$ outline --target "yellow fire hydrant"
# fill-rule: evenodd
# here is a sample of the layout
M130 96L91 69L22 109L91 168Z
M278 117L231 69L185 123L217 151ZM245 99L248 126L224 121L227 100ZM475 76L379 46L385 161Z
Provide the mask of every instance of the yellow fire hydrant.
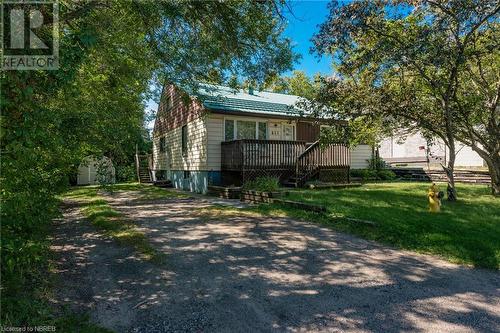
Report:
M429 210L431 212L438 212L440 211L441 201L442 196L443 198L444 193L439 191L439 189L435 183L433 183L431 187L428 190Z

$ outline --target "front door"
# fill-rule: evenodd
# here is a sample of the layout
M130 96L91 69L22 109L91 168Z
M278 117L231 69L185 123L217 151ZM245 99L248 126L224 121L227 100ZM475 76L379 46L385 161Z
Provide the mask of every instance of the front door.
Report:
M283 140L295 141L295 126L293 125L287 124L283 124Z
M268 127L269 125L269 140L281 140L282 130L282 126L280 123L276 122L269 122Z

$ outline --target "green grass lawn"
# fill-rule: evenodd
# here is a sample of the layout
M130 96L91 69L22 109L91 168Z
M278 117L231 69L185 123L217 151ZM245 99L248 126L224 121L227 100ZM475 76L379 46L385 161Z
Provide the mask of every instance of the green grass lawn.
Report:
M165 259L163 255L157 251L152 247L144 233L138 230L134 222L128 219L109 205L102 195L100 195L98 186L87 186L83 187L74 187L64 194L62 198L79 203L82 212L91 223L120 244L133 247L144 259L157 263L162 263ZM107 189L115 192L120 191L137 191L140 199L148 200L154 198L167 198L180 196L184 195L148 185L133 183L125 183L111 186Z
M132 183L125 183L115 184L110 186L110 190L116 192L130 191L135 192L140 200L170 199L175 198L189 198L189 192L184 192L173 189L167 189L158 187L148 184L143 184L134 182Z
M150 200L168 198L188 198L190 193L157 187L150 184L143 184L135 182L131 182L129 183L121 183L110 185L105 189L112 193L115 192L135 192L139 200ZM64 194L61 198L75 199L80 200L78 199L88 200L97 196L97 190L100 188L97 185L93 186L81 186L73 187Z
M52 301L54 287L58 282L58 277L53 272L55 264L43 265L32 262L32 271L23 273L38 278L37 283L30 288L16 293L14 297L7 298L2 295L2 326L23 326L29 323L30 326L41 325L55 326L57 332L106 333L110 333L111 331L93 324L87 314L73 313L69 306L62 309L54 307ZM145 234L137 229L135 224L110 206L101 194L98 186L86 186L82 187L73 187L57 198L61 200L64 199L79 203L82 212L91 223L103 233L110 236L120 244L133 247L143 258L157 264L162 264L166 259L163 254L154 249L149 242ZM124 183L111 186L107 189L115 192L128 191L134 191L139 200L146 200L166 198L181 198L188 197L187 193L178 192L137 183ZM38 250L36 260L46 262L52 255L46 243L34 243L32 240L25 249L30 251ZM48 228L44 228L40 237L44 239L48 236Z
M329 190L292 190L287 199L323 205L328 209L328 214L316 214L278 205L262 205L255 209L264 214L278 214L315 221L327 224L335 229L351 233L397 247L441 256L453 262L494 269L500 269L500 199L492 197L487 186L469 185L457 185L459 201L454 204L443 200L441 213L429 213L428 209L426 193L430 183L373 183L354 188ZM348 220L344 217L373 221L377 226L366 225ZM445 190L445 185L440 185L441 190Z

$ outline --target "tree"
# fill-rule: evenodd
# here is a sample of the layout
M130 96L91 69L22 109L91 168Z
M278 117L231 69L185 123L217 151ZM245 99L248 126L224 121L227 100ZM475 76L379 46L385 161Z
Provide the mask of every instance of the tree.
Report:
M500 24L491 24L489 29L483 35L478 37L471 49L471 54L464 66L465 74L459 78L457 92L453 97L458 112L457 119L458 123L456 135L457 139L468 145L484 159L490 171L493 194L500 196L500 73L500 55L499 48L500 34Z
M283 5L282 1L265 1L257 2L241 0L232 2L201 1L183 2L154 2L132 1L134 11L139 12L150 46L160 63L158 76L163 80L172 81L184 86L196 87L199 81L213 81L214 69L219 75L218 81L226 82L230 77L234 76L262 82L270 75L276 75L288 69L297 58L291 51L290 40L281 36L284 26L282 18Z
M470 131L481 126L470 110L459 106L464 79L468 76L466 63L475 62L475 57L485 57L489 52L473 52L479 40L487 38L494 44L491 30L495 31L500 7L498 1L450 1L446 2L422 0L418 1L359 1L347 4L332 2L328 19L321 25L320 30L314 38L315 49L319 54L332 53L337 61L337 68L342 78L356 79L361 76L370 77L369 83L381 101L382 108L373 112L406 125L415 126L440 138L449 147L450 155L447 165L442 167L447 171L449 200L456 200L456 193L453 174L456 150L455 145L456 140L472 141ZM491 161L492 182L497 169L493 162L498 156L498 150L487 151ZM482 133L489 138L498 136L498 126L488 126ZM470 119L469 128L458 117L462 112L464 118ZM495 192L498 184L491 183ZM498 54L498 48L489 50Z
M384 101L377 88L373 87L371 82L372 78L361 75L360 76L341 79L337 76L316 78L316 82L319 87L312 98L297 105L302 109L312 111L315 117L329 120L330 126L322 131L321 139L326 143L337 142L342 142L352 147L361 144L367 144L375 147L386 137L391 134L394 128L393 120L380 114L379 110L384 108Z
M316 91L319 87L318 80L319 74L312 80L308 77L304 71L295 70L290 77L276 76L272 77L269 81L264 84L264 89L269 89L275 92L288 94L295 95L309 99L315 95Z
M251 1L217 2L161 2L88 0L76 2L60 2L60 69L56 71L5 71L1 73L1 123L2 233L2 319L17 313L34 314L38 311L19 310L23 305L18 300L20 293L31 291L44 277L36 274L36 267L44 265L42 252L48 250L44 232L58 210L57 194L64 190L68 182L68 176L83 157L89 154L105 154L116 160L125 159L134 152L134 145L143 135L145 101L156 92L150 90L152 82L158 86L165 80L194 85L214 74L209 70L215 68L221 73L263 80L268 73L277 73L289 69L294 57L287 40L279 36L284 22L280 18L281 3L272 1L255 3ZM52 25L46 24L40 28L39 35L51 33ZM27 322L5 323L20 326Z

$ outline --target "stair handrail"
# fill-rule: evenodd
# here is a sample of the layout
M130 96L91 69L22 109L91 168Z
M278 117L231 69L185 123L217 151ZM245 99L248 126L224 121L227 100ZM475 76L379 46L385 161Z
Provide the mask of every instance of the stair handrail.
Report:
M320 140L318 140L314 142L301 153L297 158L297 160L302 158L302 156L309 152L312 149L319 144Z
M147 170L149 177L150 180L154 179L153 178L152 170L154 165L153 156L153 154L149 153L143 154L139 154L137 150L135 156L136 169L137 177L139 182L141 182L141 170L142 162L145 161L147 162Z
M137 174L137 180L140 184L141 181L141 178L139 160L139 155L136 151L135 156L135 170Z
M308 147L297 157L295 165L295 172L297 180L298 182L299 174L300 174L299 171L302 171L298 169L301 167L300 163L304 158L310 154L311 150L312 150L318 146L320 142L320 140L317 140Z

